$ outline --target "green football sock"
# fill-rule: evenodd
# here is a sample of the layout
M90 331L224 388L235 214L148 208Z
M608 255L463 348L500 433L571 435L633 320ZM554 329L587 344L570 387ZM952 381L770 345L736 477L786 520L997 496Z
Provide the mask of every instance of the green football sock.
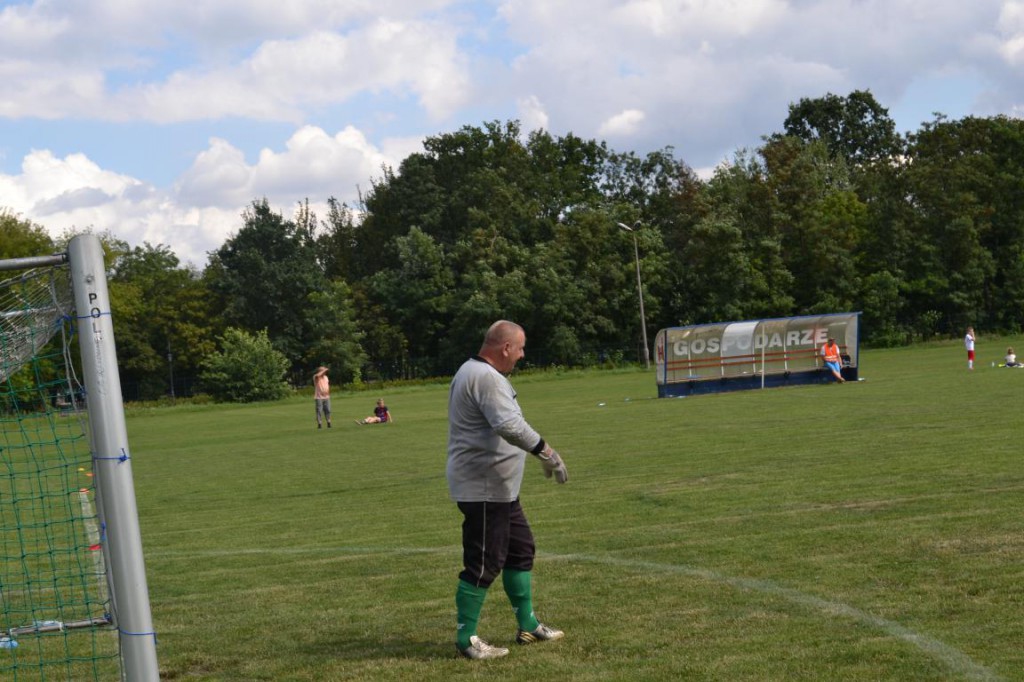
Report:
M487 592L487 588L479 588L460 579L457 589L456 596L457 618L457 643L460 649L466 649L470 644L470 637L476 634L479 619Z
M528 571L505 569L502 573L503 585L506 593L511 603L520 629L531 632L539 626L539 622L534 614L532 602L532 574Z

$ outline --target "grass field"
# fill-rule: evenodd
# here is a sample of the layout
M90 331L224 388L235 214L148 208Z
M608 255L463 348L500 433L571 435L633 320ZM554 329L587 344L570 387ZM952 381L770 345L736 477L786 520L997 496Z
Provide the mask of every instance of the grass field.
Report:
M568 633L562 642L518 648L499 661L471 662L454 657L454 592L460 560L458 511L448 499L445 478L446 385L387 389L383 394L397 422L386 426L356 426L352 420L369 414L377 394L334 393L334 429L315 430L311 396L271 404L130 410L128 426L163 680L1024 680L1024 486L1019 409L1024 395L1024 370L992 369L1008 343L1024 346L1024 339L980 339L978 369L969 373L959 341L861 354L862 382L658 400L653 375L636 370L513 376L526 417L565 456L571 481L557 487L530 461L521 495L540 547L534 580L537 615ZM499 583L487 599L479 634L497 644L510 645L516 625Z

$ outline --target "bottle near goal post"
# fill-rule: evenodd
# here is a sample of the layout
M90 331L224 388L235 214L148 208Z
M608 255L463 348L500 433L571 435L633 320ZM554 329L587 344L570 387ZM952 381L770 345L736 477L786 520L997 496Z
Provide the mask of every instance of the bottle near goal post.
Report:
M160 680L134 489L102 247L98 236L85 234L71 238L66 253L41 257L0 260L0 601L0 680L123 680L141 682Z

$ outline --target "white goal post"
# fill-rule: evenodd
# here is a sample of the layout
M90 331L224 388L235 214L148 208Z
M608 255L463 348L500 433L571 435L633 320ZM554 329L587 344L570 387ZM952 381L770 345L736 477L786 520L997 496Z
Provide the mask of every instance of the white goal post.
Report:
M110 591L111 617L119 638L122 678L131 682L158 682L159 675L156 652L156 639L151 614L132 471L132 459L127 437L108 289L101 241L96 235L82 234L69 240L67 253L44 257L0 260L0 271L65 265L69 267L85 397L97 515L102 532L102 549Z

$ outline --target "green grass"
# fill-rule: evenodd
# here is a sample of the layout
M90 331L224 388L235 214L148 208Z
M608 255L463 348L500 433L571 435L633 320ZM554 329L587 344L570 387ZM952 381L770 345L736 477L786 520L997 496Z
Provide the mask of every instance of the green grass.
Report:
M389 388L383 394L397 421L391 426L357 426L352 421L369 413L376 393L334 395L334 429L315 430L311 397L265 405L188 407L130 411L128 426L161 671L164 680L929 680L1024 679L1020 627L1024 617L1024 484L1018 411L1024 391L1024 371L989 367L1016 338L989 341L974 372L967 372L962 345L952 342L861 354L861 382L657 400L653 376L637 370L514 376L526 417L564 455L570 483L557 487L530 461L521 495L540 547L534 580L537 615L568 633L562 642L519 649L498 662L470 662L454 657L454 591L460 566L459 515L445 487L446 385ZM499 583L488 597L479 633L494 643L509 645L516 626Z

